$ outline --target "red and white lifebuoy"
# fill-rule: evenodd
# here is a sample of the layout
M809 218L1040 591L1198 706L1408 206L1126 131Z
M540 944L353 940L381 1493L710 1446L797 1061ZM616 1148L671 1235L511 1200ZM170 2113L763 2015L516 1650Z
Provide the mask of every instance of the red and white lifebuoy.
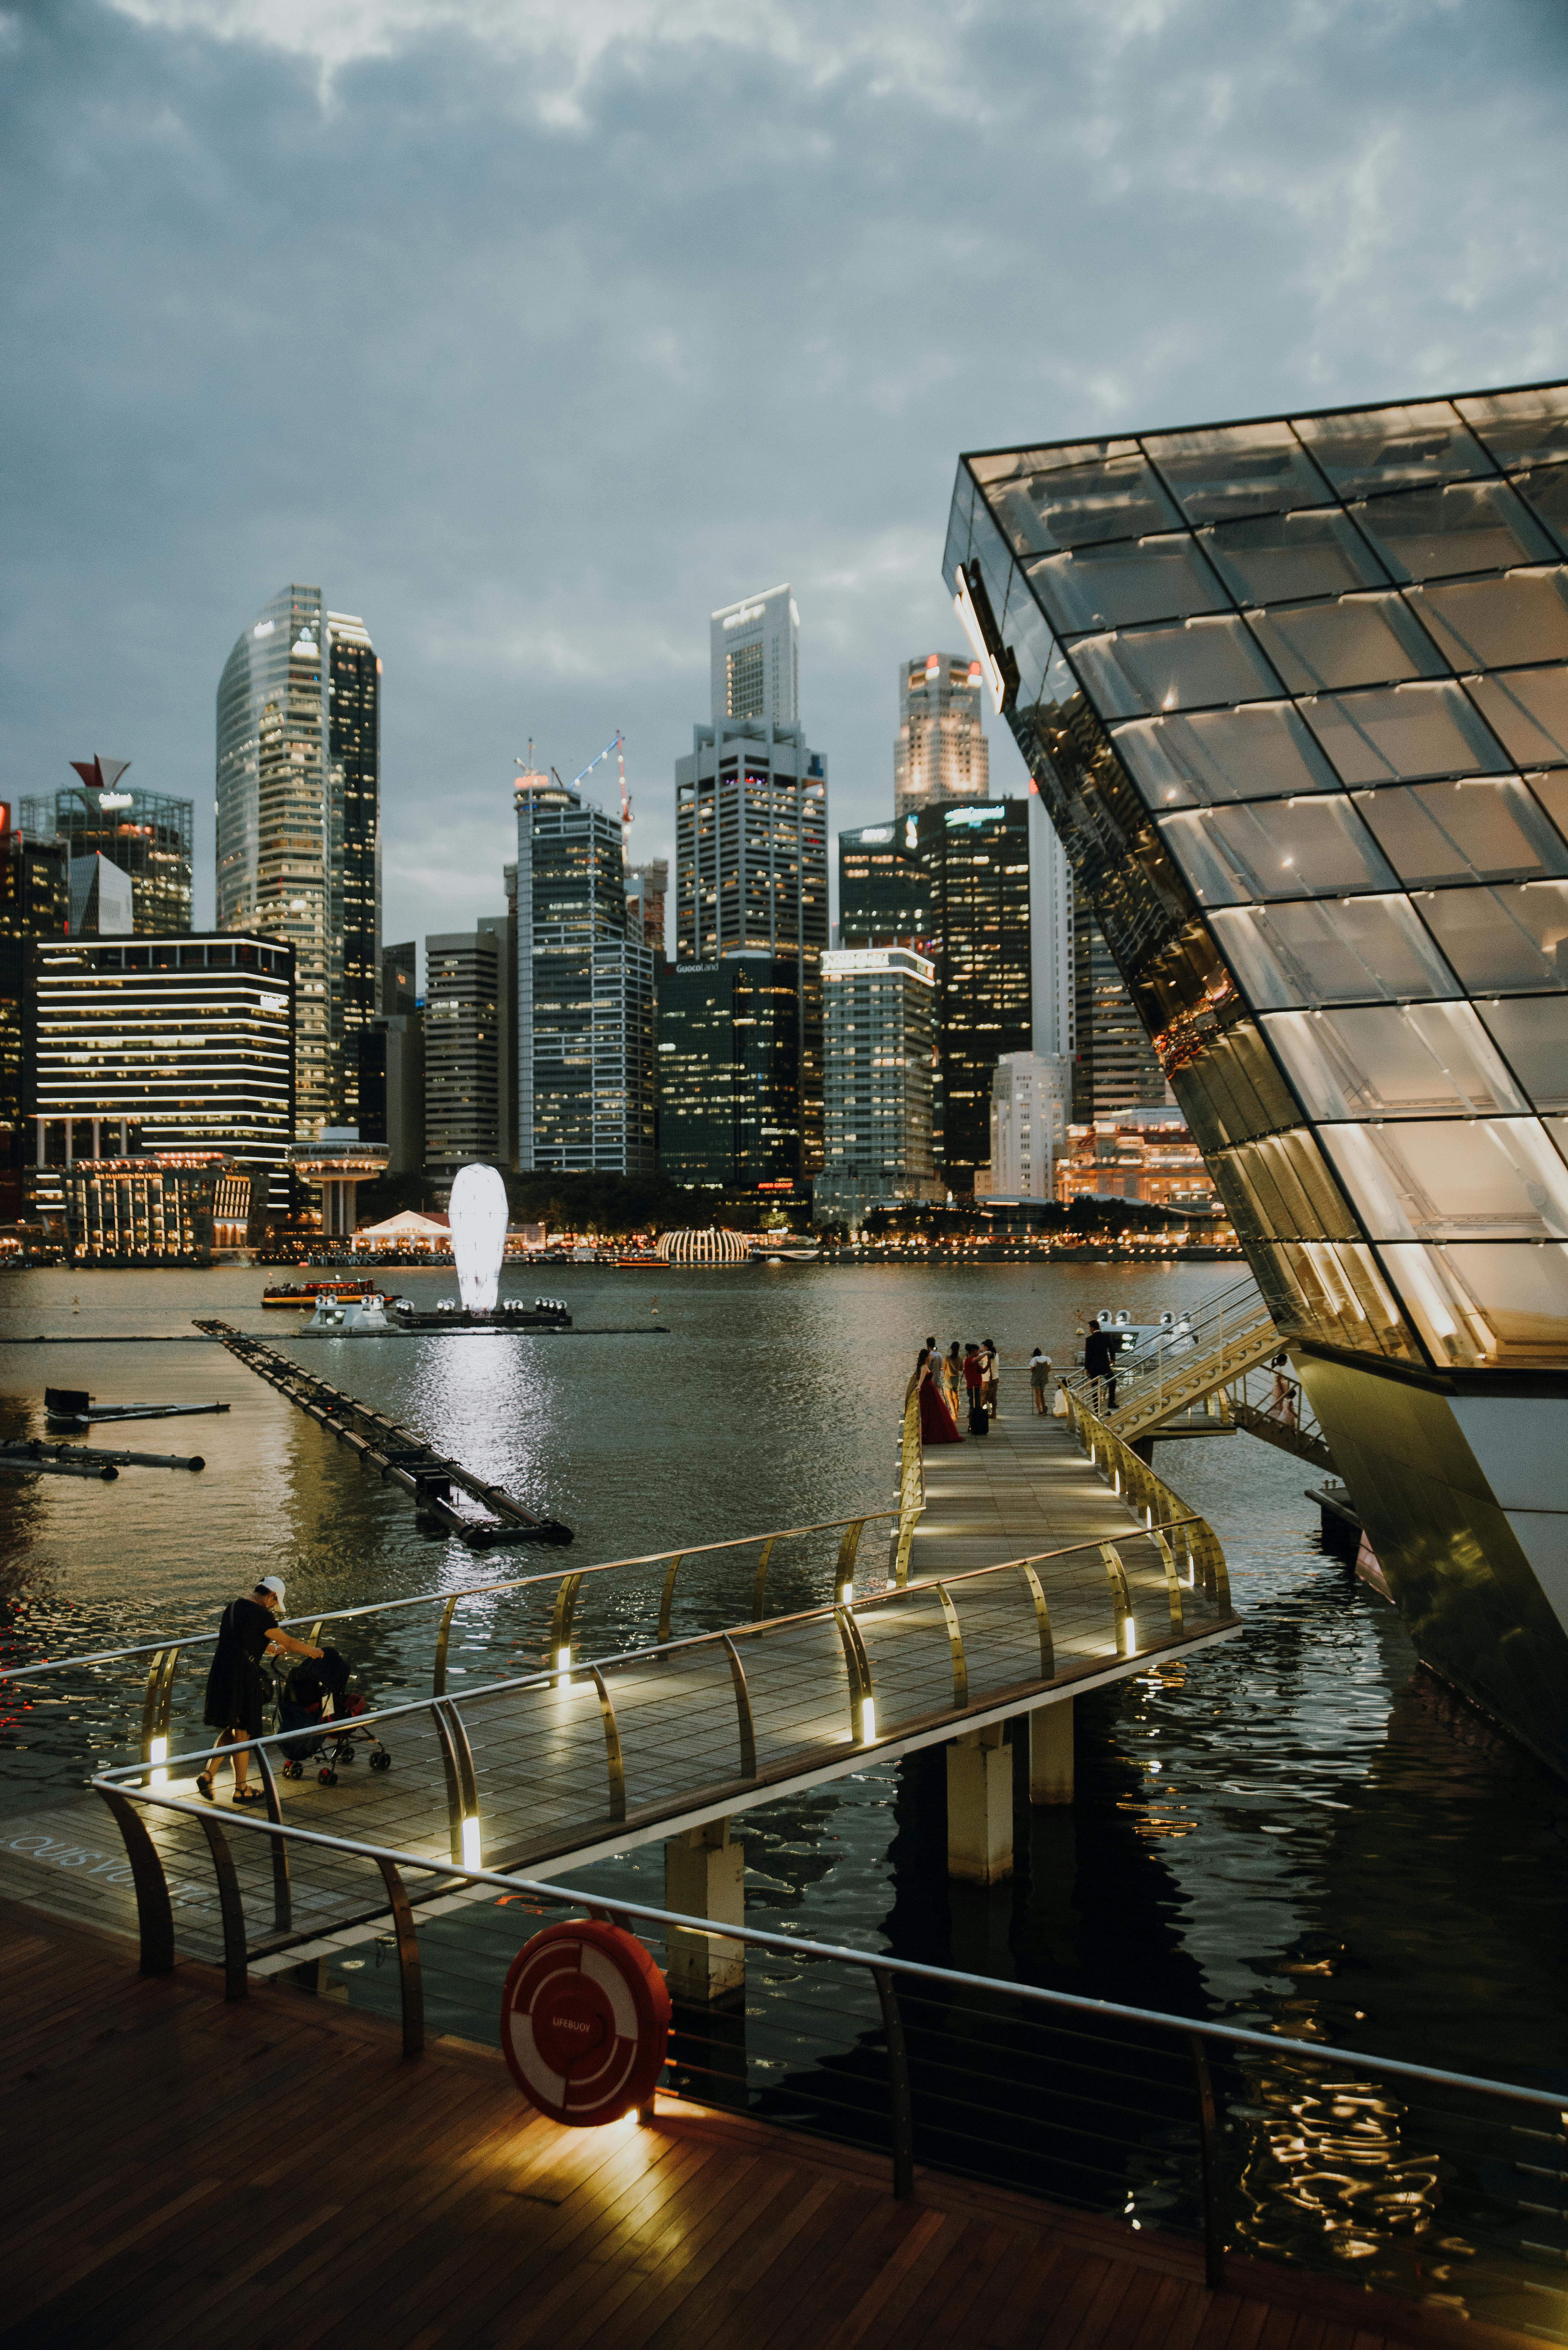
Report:
M616 2121L643 2104L652 2092L664 2062L671 2010L667 1984L646 1948L626 1929L595 1920L573 1920L546 1928L524 1944L511 1966L502 1997L502 2047L516 2084L535 2106L558 2123L592 2127Z

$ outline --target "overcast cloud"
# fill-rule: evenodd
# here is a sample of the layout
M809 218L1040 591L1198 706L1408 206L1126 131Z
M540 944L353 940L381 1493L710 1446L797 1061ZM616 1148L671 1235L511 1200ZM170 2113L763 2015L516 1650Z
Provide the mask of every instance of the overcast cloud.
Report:
M705 712L710 608L787 577L801 607L805 719L829 764L834 829L888 812L899 659L956 640L938 567L956 453L971 447L1567 374L1568 13L1558 0L31 0L1 4L6 491L3 792L50 790L94 750L134 759L130 780L196 799L199 920L212 916L213 697L228 647L259 606L292 577L366 618L384 662L385 935L424 935L500 908L514 758L529 740L568 777L624 726L641 857L671 847L674 762ZM998 728L992 775L1022 772Z

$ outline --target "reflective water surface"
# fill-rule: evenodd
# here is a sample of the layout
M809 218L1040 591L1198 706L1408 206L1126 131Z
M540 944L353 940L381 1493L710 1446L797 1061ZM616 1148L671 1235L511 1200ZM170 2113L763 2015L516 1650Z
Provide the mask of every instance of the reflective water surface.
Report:
M948 1884L940 1752L744 1815L748 1919L971 1970L1567 2091L1568 1791L1420 1676L1396 1616L1320 1550L1309 1467L1242 1435L1158 1449L1158 1471L1213 1523L1225 1547L1246 1638L1078 1702L1077 1802L1061 1814L1019 1809L1017 1876L992 1895ZM297 1317L259 1310L260 1272L0 1276L0 1337L102 1337L104 1345L0 1345L0 1434L41 1433L44 1383L87 1387L104 1401L228 1401L224 1416L150 1422L136 1444L207 1457L202 1473L126 1470L116 1485L0 1478L0 1638L8 1658L209 1627L224 1600L268 1570L286 1577L289 1613L307 1613L550 1566L554 1555L472 1553L420 1525L406 1497L367 1476L312 1423L216 1347L130 1343L212 1315L266 1336L576 1532L575 1565L888 1506L894 1495L898 1399L921 1340L993 1336L1012 1367L1038 1342L1070 1361L1076 1315L1106 1304L1152 1315L1222 1286L1212 1267L819 1268L785 1266L658 1273L552 1266L541 1285L567 1298L580 1328L570 1336L303 1340ZM1244 2186L1255 2243L1287 2250L1309 2238L1372 2274L1402 2229L1428 2293L1461 2300L1471 2244L1452 2190L1371 2083L1306 2081L1253 2075ZM128 1681L5 1712L0 1788L10 1804L77 1783L95 1757L126 1754ZM501 1971L522 1930L504 1911L427 1928L436 2026L493 2040ZM774 2007L760 1980L735 2061L756 2094L794 2095L819 2043L805 1978ZM453 1666L483 1672L541 1661L544 1617L527 1606L487 1602L459 1616ZM375 1696L427 1689L431 1624L421 1610L341 1639ZM1494 2164L1491 2222L1560 2260L1562 2189ZM650 1636L658 1578L639 1572L584 1605L579 1653ZM750 1560L683 1571L677 1629L749 1613ZM600 1896L662 1898L661 1856L652 1846L590 1873ZM825 1553L805 1547L774 1565L773 1605L820 1602ZM389 2008L395 1983L373 1960L344 1975L350 1997ZM409 1295L451 1295L451 1273L397 1274ZM1004 1384L1003 1410L1028 1408L1023 1382Z

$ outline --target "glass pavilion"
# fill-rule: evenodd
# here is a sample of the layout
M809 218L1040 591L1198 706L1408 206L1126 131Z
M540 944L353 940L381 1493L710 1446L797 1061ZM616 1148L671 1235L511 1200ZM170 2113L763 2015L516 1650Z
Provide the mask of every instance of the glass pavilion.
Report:
M1568 384L973 454L961 460L944 561L1012 727L1205 1156L1422 1654L1567 1773L1568 1764Z

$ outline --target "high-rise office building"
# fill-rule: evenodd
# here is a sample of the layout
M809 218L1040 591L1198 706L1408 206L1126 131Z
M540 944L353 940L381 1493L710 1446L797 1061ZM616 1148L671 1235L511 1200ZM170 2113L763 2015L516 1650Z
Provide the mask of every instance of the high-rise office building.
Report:
M794 959L744 951L713 961L667 965L659 980L658 1003L659 1170L667 1180L679 1184L791 1193L798 1185L801 1161L798 967Z
M620 822L548 775L527 772L516 778L516 1092L517 1163L521 1170L649 1175L655 1167L655 957L629 926Z
M379 1009L389 1015L411 1013L418 1008L416 943L410 941L385 947L381 951L380 993Z
M426 982L423 1015L426 1165L432 1177L450 1183L463 1164L500 1162L498 974L496 942L493 931L478 928L472 932L428 936L425 941Z
M504 914L481 917L475 928L493 938L496 954L497 1040L497 1165L514 1171L518 1165L516 1007L517 1003L517 879L514 862L503 867L506 910Z
M903 946L830 951L824 958L825 1053L825 1155L823 1171L814 1183L813 1211L817 1221L838 1216L854 1225L877 1201L940 1198L943 1187L935 1175L932 1130L932 1067L935 1039L936 972L930 961Z
M138 935L189 933L192 916L192 804L188 800L122 785L129 761L96 756L89 761L72 761L80 784L48 795L26 798L20 805L23 828L36 835L50 833L64 840L72 860L99 854L130 878L131 931Z
M981 717L981 671L971 655L931 653L899 665L899 729L895 746L895 813L902 816L945 801L984 800L989 796L989 751Z
M693 754L677 763L677 963L718 962L737 955L759 955L792 965L795 972L797 1107L782 1124L800 1136L796 1181L816 1171L822 1152L822 1026L820 959L828 943L826 773L822 758L809 749L798 719L798 615L787 586L715 612L711 617L712 721L693 730Z
M236 642L223 671L217 700L217 917L221 929L265 933L286 941L296 951L298 999L296 1110L301 1140L310 1141L325 1125L357 1122L357 1057L344 1043L375 1014L379 956L379 712L380 666L361 619L327 610L318 588L294 584L272 600Z
M653 955L657 965L662 965L666 951L666 906L669 885L669 861L663 858L626 867L629 928Z
M257 934L210 933L111 941L88 938L36 941L30 951L36 1025L28 1114L30 1183L46 1204L60 1201L59 1170L72 1161L147 1154L210 1154L270 1179L275 1206L286 1206L286 1160L293 1129L294 991L291 949Z
M1067 1055L1020 1052L1003 1055L996 1064L992 1086L990 1168L975 1182L977 1195L1025 1202L1050 1202L1055 1196L1055 1166L1068 1152L1073 1089L1073 1064Z
M961 461L944 558L1003 685L1005 712L1199 1146L1420 1657L1563 1773L1568 1771L1568 384L995 451Z
M14 1221L25 1211L24 1170L31 1156L26 1122L26 1099L35 1049L36 993L31 981L30 947L34 939L64 937L69 930L68 864L63 841L33 837L14 824L12 805L0 801L0 1220Z
M875 825L839 833L838 945L845 950L895 946L913 947L929 935L928 879L915 848L915 826L910 818L900 818L897 823Z
M357 1070L358 1131L364 1142L386 1144L389 1152L387 1171L392 1175L418 1174L426 1164L423 1030L416 987L416 946L411 941L382 949L379 1009L345 1045L345 1055L353 1054Z
M1072 894L1067 863L1036 792L987 803L938 805L904 822L927 879L929 925L925 950L936 964L938 1042L936 1117L940 1165L954 1192L968 1191L991 1159L990 1111L994 1069L1004 1054L1072 1054L1075 1030L1072 977Z

